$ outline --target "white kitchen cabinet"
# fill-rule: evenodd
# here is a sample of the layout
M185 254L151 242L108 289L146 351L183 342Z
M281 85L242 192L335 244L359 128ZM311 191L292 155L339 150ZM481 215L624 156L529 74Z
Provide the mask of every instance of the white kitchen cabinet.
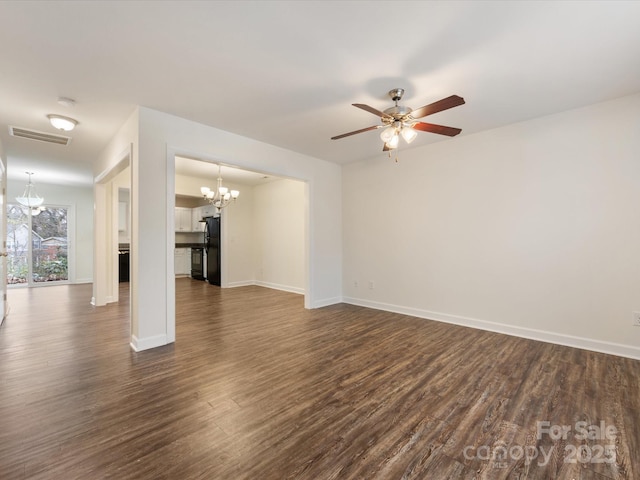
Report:
M175 248L174 253L174 273L181 276L186 275L190 275L191 271L191 248Z
M204 223L199 221L204 217L204 207L200 206L202 207L197 207L192 209L192 232L202 232L204 229Z
M205 223L199 221L206 217L219 216L219 214L216 207L210 204L208 205L202 206L192 209L192 232L203 232L205 228Z
M192 217L191 208L179 207L175 207L175 232L187 232L192 231Z
M219 216L216 207L210 204L207 205L203 207L202 208L202 216L204 217Z

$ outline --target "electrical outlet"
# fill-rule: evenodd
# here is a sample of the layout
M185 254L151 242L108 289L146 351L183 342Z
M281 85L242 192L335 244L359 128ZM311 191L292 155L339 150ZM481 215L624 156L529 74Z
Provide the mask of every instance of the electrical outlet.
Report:
M634 311L633 314L633 325L636 326L640 326L640 311Z

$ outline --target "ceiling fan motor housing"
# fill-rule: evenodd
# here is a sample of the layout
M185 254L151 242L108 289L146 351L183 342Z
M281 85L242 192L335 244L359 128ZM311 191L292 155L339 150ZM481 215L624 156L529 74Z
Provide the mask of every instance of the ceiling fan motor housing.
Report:
M406 117L412 112L411 108L404 106L398 105L398 102L402 97L405 91L401 88L396 88L389 91L388 94L395 103L395 106L385 109L384 113L394 118L382 118L384 124L390 125L397 121L401 121L410 120Z
M401 88L396 88L389 91L388 94L394 102L398 102L402 97L405 91Z
M391 116L396 120L401 120L412 112L412 109L408 107L396 105L396 106L385 109L384 113Z

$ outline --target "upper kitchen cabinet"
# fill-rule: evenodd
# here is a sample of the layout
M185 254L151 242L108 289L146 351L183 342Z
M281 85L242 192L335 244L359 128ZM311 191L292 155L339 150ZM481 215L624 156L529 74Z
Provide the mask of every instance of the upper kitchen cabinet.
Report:
M202 207L202 216L204 217L208 217L219 216L219 214L216 207L210 204L209 204Z
M188 232L192 231L192 209L183 207L175 207L175 232Z
M192 232L200 232L204 231L204 222L200 222L205 215L203 209L206 208L202 206L198 207L192 209Z
M196 232L200 232L204 231L204 222L200 222L204 217L220 216L215 206L209 204L199 207L193 208L192 215L192 231Z

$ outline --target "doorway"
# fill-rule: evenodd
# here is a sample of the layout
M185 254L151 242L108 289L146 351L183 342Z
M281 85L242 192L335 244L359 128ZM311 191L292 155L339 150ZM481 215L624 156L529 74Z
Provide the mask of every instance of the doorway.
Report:
M252 285L258 285L296 293L304 295L307 264L305 255L307 190L306 182L243 169L223 163L220 171L216 162L184 157L175 155L175 185L176 205L183 206L186 195L202 202L201 187L215 187L219 171L224 187L240 191L238 199L222 209L220 216L220 286L224 288ZM186 241L186 233L175 231L175 247Z

